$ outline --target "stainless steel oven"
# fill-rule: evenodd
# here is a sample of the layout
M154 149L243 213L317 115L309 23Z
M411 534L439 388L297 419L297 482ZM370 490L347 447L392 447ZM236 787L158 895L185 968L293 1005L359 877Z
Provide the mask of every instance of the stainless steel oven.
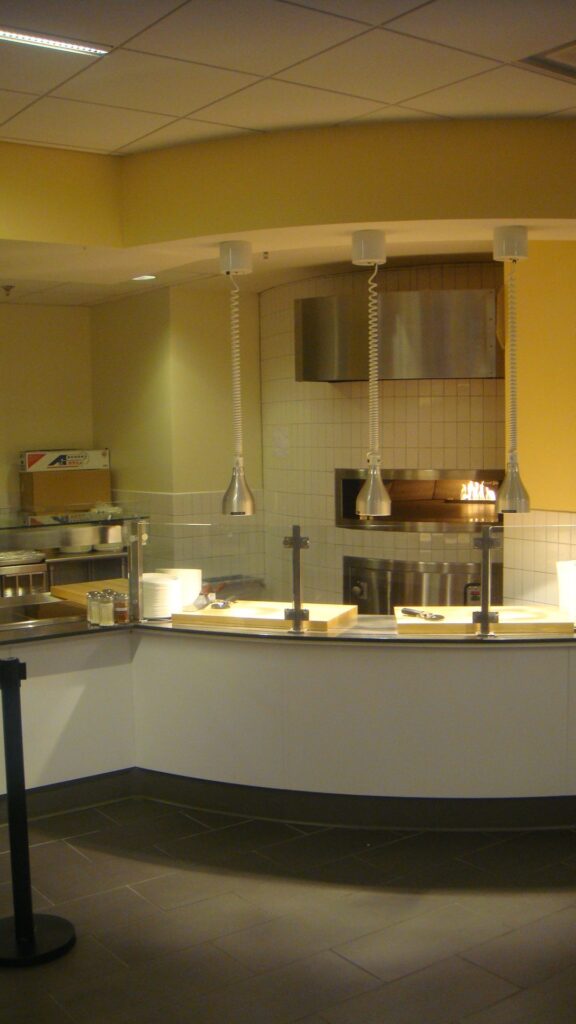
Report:
M336 469L335 474L335 521L337 526L355 529L389 530L425 532L478 532L482 525L499 523L495 505L496 495L504 474L503 469L443 469L397 470L383 469L381 473L391 497L391 516L384 519L368 520L358 518L355 509L356 498L366 476L366 470L350 469Z
M389 560L343 556L343 601L348 604L357 604L360 614L393 614L394 606L451 605L480 605L480 564L472 562L438 562ZM502 562L495 562L492 567L491 590L491 603L502 604Z

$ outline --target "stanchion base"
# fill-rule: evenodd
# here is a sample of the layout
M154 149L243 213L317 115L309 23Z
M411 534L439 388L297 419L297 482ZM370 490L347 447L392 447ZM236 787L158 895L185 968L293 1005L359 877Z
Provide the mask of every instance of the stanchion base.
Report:
M25 967L48 962L67 953L75 945L76 937L73 925L64 918L45 914L33 914L34 938L31 943L21 944L16 939L14 918L5 918L0 920L0 966Z

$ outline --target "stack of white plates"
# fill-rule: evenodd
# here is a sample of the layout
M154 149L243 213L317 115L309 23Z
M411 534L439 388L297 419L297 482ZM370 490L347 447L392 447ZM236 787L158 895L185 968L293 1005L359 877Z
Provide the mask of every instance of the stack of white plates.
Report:
M32 550L13 550L9 551L0 551L0 566L23 565L41 562L45 560L45 553Z
M169 618L173 612L180 611L182 607L180 581L163 573L144 573L142 578L143 600L143 617L147 619L160 619Z
M202 573L201 569L186 568L172 568L168 569L160 569L158 573L168 575L180 581L182 607L185 608L192 605L198 596L202 588Z

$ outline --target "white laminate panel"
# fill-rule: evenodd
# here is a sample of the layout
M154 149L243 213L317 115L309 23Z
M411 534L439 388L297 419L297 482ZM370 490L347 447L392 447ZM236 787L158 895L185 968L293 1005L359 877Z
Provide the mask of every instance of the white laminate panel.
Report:
M567 754L569 785L567 792L576 793L576 644L568 651L568 686L569 690L567 732L567 740L568 752Z
M131 664L132 638L128 632L50 640L2 648L2 658L17 657L26 664L27 677L21 684L22 719L26 784L30 788L127 768L134 765L132 680ZM0 788L5 792L3 742L0 748Z
M151 636L141 636L135 661L137 759L142 767L212 780L305 791L411 797L512 797L562 795L574 791L568 764L569 646L475 645L361 645L331 642L315 643L219 638Z
M140 634L134 658L136 751L138 765L144 768L198 778L260 786L279 787L284 786L282 688L278 685L277 672L282 660L280 647L273 641L257 644L241 639L212 637Z
M415 797L511 797L557 795L572 792L567 769L568 649L493 646L489 648L377 648L292 651L293 681L287 693L285 720L288 788L330 792Z

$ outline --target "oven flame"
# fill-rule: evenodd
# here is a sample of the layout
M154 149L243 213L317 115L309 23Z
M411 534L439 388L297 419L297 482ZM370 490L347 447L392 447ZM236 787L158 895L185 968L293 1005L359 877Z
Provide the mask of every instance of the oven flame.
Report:
M461 486L460 501L496 501L496 492L482 481L469 481Z

